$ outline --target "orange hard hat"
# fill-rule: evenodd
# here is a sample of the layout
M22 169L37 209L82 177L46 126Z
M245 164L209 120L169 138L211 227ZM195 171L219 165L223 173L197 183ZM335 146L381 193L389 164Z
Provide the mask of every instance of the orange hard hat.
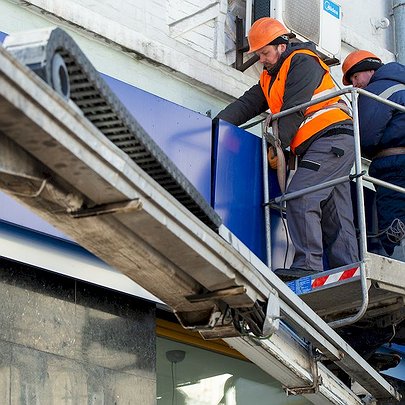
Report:
M289 35L289 31L285 27L285 26L275 19L268 17L264 17L255 21L248 33L248 41L250 47L248 53L252 53L258 50L267 45L274 40L282 35Z
M352 69L361 62L367 61L371 63L367 64L364 64L364 70L372 70L372 64L375 63L381 65L382 63L381 59L371 52L364 50L357 50L349 54L345 59L342 65L343 78L342 80L344 85L348 85L351 84L350 76L355 73ZM356 71L362 71L361 69Z

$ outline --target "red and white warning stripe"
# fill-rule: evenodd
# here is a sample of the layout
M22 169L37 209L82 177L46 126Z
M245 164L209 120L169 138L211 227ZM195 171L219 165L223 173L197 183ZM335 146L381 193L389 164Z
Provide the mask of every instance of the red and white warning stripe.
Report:
M358 266L356 267L332 274L315 278L312 280L311 285L312 289L318 288L326 285L351 278L360 275L360 267Z

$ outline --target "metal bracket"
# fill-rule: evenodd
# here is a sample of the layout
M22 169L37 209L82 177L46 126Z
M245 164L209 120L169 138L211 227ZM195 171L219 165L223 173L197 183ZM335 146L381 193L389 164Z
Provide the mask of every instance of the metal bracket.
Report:
M385 314L378 318L375 323L378 328L384 328L389 326L396 325L403 321L405 318L405 314L404 301L403 297L399 297L394 304L381 308L381 311L385 311ZM378 312L368 311L372 313L367 315L369 318L370 314L372 317L374 314L378 315Z
M311 385L307 386L297 387L290 387L282 386L287 395L292 395L313 394L319 392L319 388L322 383L322 378L318 372L318 360L319 358L318 354L312 345L309 346L309 351L311 354L310 360L312 377L313 381Z
M359 173L357 174L351 174L349 175L349 179L352 180L357 179L357 178L365 176L368 173L364 170Z
M266 310L266 315L263 326L263 336L270 336L279 329L280 317L280 306L278 294L275 292L271 292L268 298Z
M250 59L243 63L243 56L245 52L250 48L248 44L247 39L244 34L243 19L236 17L236 53L235 68L238 70L243 72L259 60L259 56L253 55Z
M143 205L140 199L135 199L129 201L97 205L90 208L81 209L74 211L68 212L73 218L77 219L109 214L117 214L128 213L141 210Z
M14 195L19 197L28 198L35 198L39 197L44 190L47 184L48 178L47 180L46 178L42 180L40 185L37 190L32 193L27 193L14 191L8 190L7 191L9 194ZM4 173L2 170L1 173ZM23 177L25 176L20 176Z
M235 327L229 308L223 303L220 302L211 308L211 311L205 319L199 319L198 324L194 321L190 322L184 317L184 313L176 312L175 310L175 314L180 323L184 328L189 330L198 331L202 337L206 340L240 336L240 332Z
M236 286L234 287L221 289L206 293L187 296L186 299L190 302L194 303L199 302L203 302L208 300L212 300L221 299L232 296L240 295L246 293L246 288L243 286Z

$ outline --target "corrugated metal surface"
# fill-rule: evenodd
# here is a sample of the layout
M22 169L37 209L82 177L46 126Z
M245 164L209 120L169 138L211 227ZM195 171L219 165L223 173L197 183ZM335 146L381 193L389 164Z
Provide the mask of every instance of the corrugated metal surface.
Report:
M318 44L320 39L320 0L302 0L298 2L293 0L286 0L284 3L284 11L283 18L288 28L310 40Z
M105 75L102 75L112 90L138 122L158 145L208 202L211 200L210 180L211 172L211 130L212 120L205 116L123 82Z

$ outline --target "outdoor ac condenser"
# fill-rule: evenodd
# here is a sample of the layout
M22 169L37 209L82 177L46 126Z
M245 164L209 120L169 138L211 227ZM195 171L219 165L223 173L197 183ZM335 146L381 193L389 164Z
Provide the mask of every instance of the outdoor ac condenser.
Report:
M261 17L268 16L275 18L281 22L296 36L297 40L314 42L321 57L329 64L336 64L340 62L341 42L341 19L342 17L341 6L334 0L249 0L246 3L247 8L246 17L247 15L246 27L247 31L256 19Z

